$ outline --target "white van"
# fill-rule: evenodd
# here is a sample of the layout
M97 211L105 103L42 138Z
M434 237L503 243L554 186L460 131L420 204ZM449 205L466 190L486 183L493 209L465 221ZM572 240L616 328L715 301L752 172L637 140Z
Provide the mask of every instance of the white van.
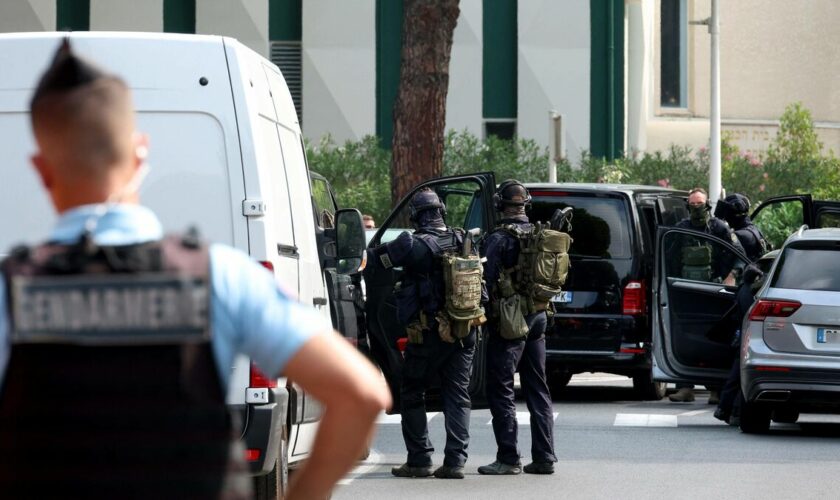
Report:
M155 211L168 231L182 231L194 225L205 239L237 247L275 271L278 281L329 318L330 299L324 276L326 266L334 266L336 255L360 260L364 238L359 211L347 210L336 213L336 222L362 241L355 253L342 255L342 242L335 242L336 231L320 227L314 215L309 176L296 110L283 77L276 66L235 40L222 37L166 34L81 32L69 34L74 50L122 77L133 90L139 130L150 134L149 174L140 190L143 203ZM55 215L28 159L35 149L27 110L33 89L65 33L27 33L0 35L0 203L0 253L17 243L43 240L54 223ZM239 357L234 366L226 401L242 416L248 460L255 475L258 496L271 497L284 485L286 466L300 462L309 454L321 409L317 403L285 379L269 380L252 370L249 358Z

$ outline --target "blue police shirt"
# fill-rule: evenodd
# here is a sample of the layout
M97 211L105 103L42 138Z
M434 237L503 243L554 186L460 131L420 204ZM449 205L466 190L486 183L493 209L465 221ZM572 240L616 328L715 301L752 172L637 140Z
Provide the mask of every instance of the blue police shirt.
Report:
M312 335L333 330L329 321L315 310L295 301L278 289L273 276L246 254L229 246L214 244L209 247L211 287L212 346L218 370L226 388L235 354L240 353L248 355L267 374L280 374L290 359ZM162 226L151 210L141 205L116 205L101 217L94 232L94 240L101 245L123 245L159 240L164 236ZM95 213L97 205L86 205L69 210L62 214L49 238L50 242L71 243L78 240L88 219ZM6 369L10 352L8 311L6 305L4 280L0 280L0 385Z

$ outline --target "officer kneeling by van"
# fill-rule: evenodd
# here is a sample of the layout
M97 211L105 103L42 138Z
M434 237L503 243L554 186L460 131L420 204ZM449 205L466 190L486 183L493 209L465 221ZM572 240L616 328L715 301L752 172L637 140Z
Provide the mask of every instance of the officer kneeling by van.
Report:
M370 250L369 264L388 268L402 266L406 273L395 291L399 321L405 326L408 339L400 391L402 430L408 454L406 463L391 470L396 477L429 477L463 479L469 439L469 423L471 403L468 388L476 341L476 327L485 321L481 301L484 294L480 261L463 229L446 227L444 220L445 206L432 190L421 190L409 201L410 219L415 228L414 234L403 232L393 241ZM440 378L446 437L444 464L433 472L431 459L434 449L429 438L425 402L425 392L436 373Z
M499 186L494 197L496 208L501 214L501 226L487 237L481 252L486 257L485 274L491 293L491 319L488 324L489 335L487 369L487 396L491 411L493 428L498 448L495 462L478 468L478 473L490 475L518 474L522 471L517 443L517 423L514 396L514 373L519 370L522 388L531 417L532 462L524 467L525 473L552 474L557 460L554 453L552 403L545 375L545 333L547 325L546 311L552 297L560 292L559 286L565 280L568 269L568 250L571 240L568 234L530 223L524 211L532 200L526 188L516 180L507 180Z
M391 402L376 370L314 311L295 302L278 290L272 275L244 254L219 244L208 247L191 234L164 238L160 222L151 211L139 205L137 190L145 170L146 139L135 132L130 92L125 82L76 57L65 40L31 100L31 118L38 151L31 159L60 219L45 245L14 250L2 266L0 328L0 489L6 497L130 498L249 498L250 482L225 403L225 385L236 353L248 354L266 374L288 376L327 406L311 456L293 480L288 498L326 498L336 481L352 466L368 442L376 415Z

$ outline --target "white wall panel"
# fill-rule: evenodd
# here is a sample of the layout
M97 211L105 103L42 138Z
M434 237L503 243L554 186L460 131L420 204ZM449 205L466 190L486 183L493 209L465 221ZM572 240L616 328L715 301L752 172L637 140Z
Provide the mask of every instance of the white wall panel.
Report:
M447 101L446 128L460 131L465 129L480 137L482 133L482 99L483 31L482 0L460 0L460 14L454 34L450 65L450 77Z
M1 0L0 5L0 32L54 31L56 26L56 16L57 12L55 0Z
M269 54L268 25L268 0L196 0L196 32L203 34L221 35L234 37L245 45L267 58Z
M518 107L517 132L522 137L535 140L542 146L547 146L549 138L549 110L553 109L566 117L566 146L569 157L574 162L580 157L580 151L589 149L590 105L590 9L588 1L520 0L518 4Z
M163 31L163 0L90 0L90 30L159 32Z
M376 55L375 0L306 0L303 4L302 22L303 78L303 130L305 137L315 141L328 134L339 144L347 140L356 140L376 132Z

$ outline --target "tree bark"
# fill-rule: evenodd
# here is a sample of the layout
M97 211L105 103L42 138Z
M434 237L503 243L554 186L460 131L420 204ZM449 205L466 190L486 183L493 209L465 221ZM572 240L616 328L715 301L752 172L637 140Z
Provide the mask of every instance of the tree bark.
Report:
M446 104L448 90L450 57L454 31L459 14L459 0L404 0L400 80L398 92L394 107L394 129L392 147L391 174L392 206L396 205L417 183L440 176L442 171Z

